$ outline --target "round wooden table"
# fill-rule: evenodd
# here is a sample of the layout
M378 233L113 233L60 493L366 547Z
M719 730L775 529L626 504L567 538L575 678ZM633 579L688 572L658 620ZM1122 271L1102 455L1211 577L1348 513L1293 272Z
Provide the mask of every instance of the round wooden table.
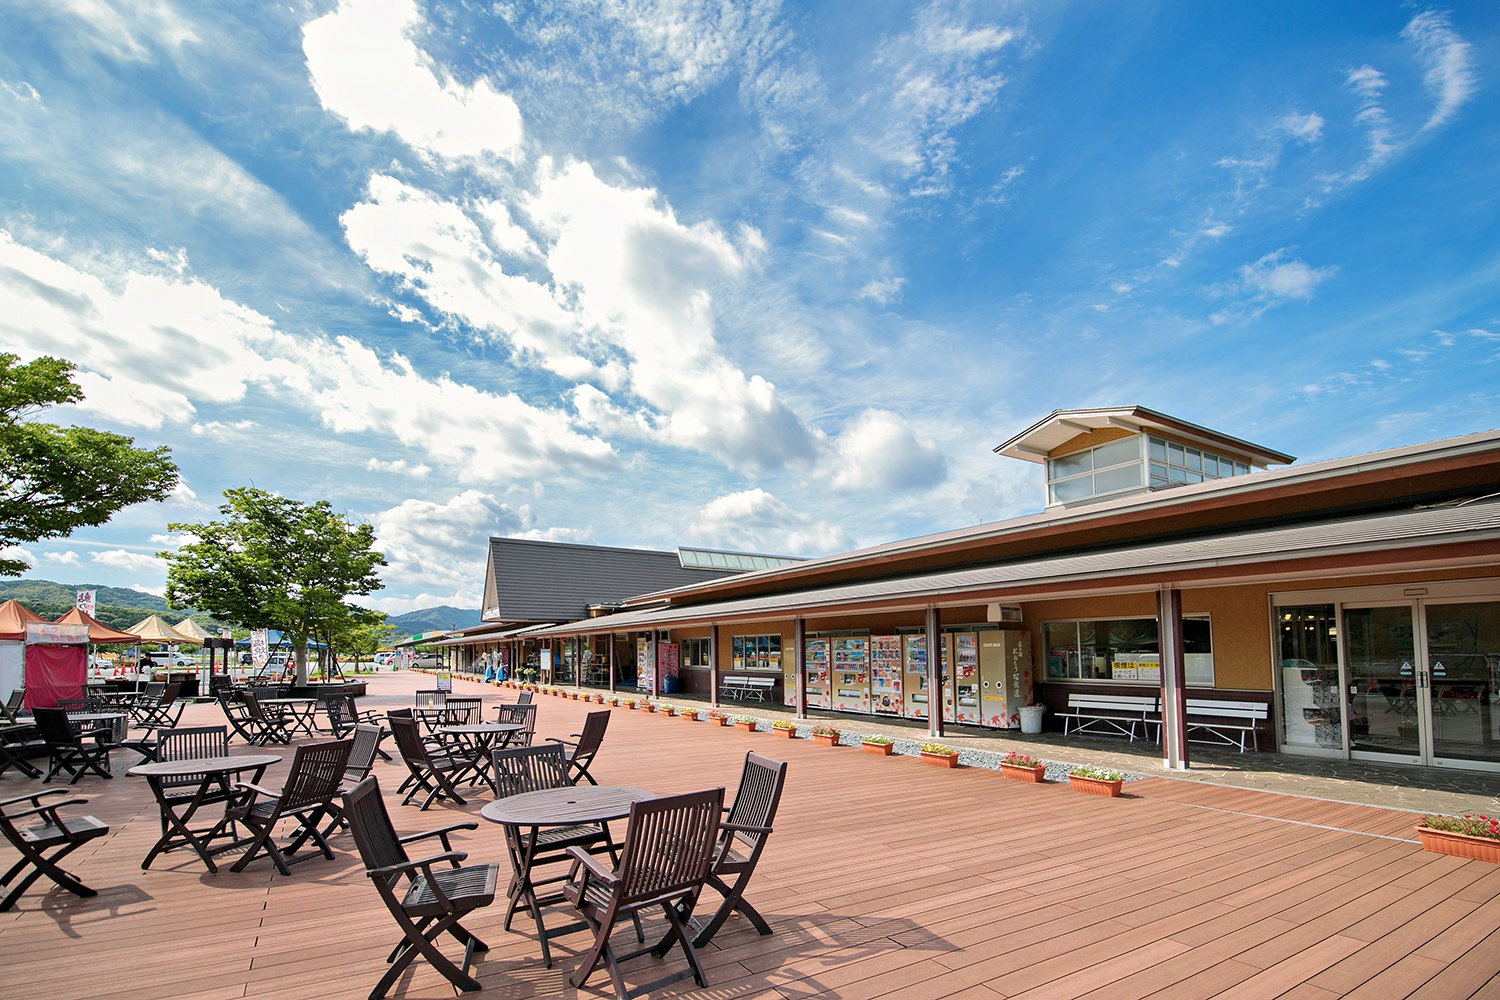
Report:
M214 784L220 785L221 800L228 804L232 797L228 779L230 775L253 769L250 784L258 783L267 767L282 760L279 754L246 754L221 757L199 758L141 764L129 769L126 774L146 778L159 805L164 827L163 835L151 849L142 864L143 871L148 868L157 855L180 846L191 846L212 873L218 872L211 856L241 846L249 841L236 838L228 814L211 828L194 831L188 824ZM169 799L162 780L170 778L199 779L198 788L189 800L179 796ZM211 841L228 836L230 843L214 847ZM173 787L181 787L185 781Z
M490 786L494 795L499 793L492 767L491 750L506 747L511 735L526 728L521 724L495 722L442 726L437 730L449 747L449 754L464 761L464 765L450 776L455 783L467 774L471 785L482 779ZM496 746L496 740L502 736L506 738Z

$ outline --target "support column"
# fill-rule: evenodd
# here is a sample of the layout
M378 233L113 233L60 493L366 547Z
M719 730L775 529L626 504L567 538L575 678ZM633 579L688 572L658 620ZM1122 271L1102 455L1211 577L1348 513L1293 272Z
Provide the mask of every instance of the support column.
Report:
M719 626L711 623L709 640L710 694L710 706L715 709L719 708L720 669L719 664Z
M616 691L617 653L616 652L616 633L608 633L608 655L609 689L610 694L614 695Z
M798 617L794 623L794 672L796 689L795 706L795 717L800 720L807 720L807 695L805 650L806 640L806 624L804 618Z
M583 646L584 638L582 635L575 635L575 662L574 666L575 678L575 689L581 691L582 685L582 676L586 659Z
M940 636L940 610L934 606L926 609L925 634L925 643L927 667L928 709L929 736L935 738L944 737L943 714Z
M1183 639L1181 591L1174 588L1162 588L1157 595L1159 657L1161 670L1161 737L1165 768L1175 770L1186 770L1190 767L1187 741L1185 666Z

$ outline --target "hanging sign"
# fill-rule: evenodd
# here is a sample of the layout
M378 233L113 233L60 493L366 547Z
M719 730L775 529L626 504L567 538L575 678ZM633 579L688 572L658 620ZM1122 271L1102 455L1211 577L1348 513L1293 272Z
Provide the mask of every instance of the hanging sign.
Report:
M232 637L231 629L225 628L221 630L220 637L225 640L231 639Z
M87 644L89 640L89 629L88 625L63 624L44 622L25 622L25 643L30 644L65 644L72 645Z
M263 667L269 659L269 646L267 629L251 630L250 637L252 664L258 668Z
M90 616L95 615L96 605L96 590L77 590L75 597L75 607L80 611Z

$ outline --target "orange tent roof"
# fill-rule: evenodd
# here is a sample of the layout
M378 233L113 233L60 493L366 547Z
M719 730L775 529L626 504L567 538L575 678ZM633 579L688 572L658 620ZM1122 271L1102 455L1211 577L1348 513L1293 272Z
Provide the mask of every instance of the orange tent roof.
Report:
M25 622L46 622L44 618L25 607L12 598L0 605L0 640L25 640Z
M116 630L99 622L86 613L76 608L57 620L61 624L83 624L89 626L89 642L94 643L132 643L140 641L137 636Z

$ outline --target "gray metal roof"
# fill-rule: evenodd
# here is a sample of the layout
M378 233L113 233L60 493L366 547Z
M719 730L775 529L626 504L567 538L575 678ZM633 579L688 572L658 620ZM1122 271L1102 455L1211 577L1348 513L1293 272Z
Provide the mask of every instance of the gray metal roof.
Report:
M538 634L637 630L718 619L753 617L771 619L864 602L911 602L914 607L963 594L1005 588L1044 590L1061 585L1147 574L1157 575L1226 569L1282 560L1400 549L1434 544L1500 539L1500 501L1457 507L1443 507L1228 534L1191 540L1102 550L1096 552L1001 563L988 566L775 594L720 602L628 612L540 630Z
M493 621L563 622L583 617L591 604L613 605L640 593L701 583L736 574L739 569L688 569L681 566L677 553L508 538L491 538L486 575L486 588L482 618Z

